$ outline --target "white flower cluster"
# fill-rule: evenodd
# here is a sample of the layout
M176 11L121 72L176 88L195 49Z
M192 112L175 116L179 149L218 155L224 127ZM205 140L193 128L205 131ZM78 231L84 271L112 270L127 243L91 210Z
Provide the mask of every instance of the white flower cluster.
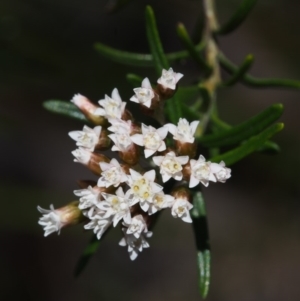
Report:
M90 186L79 190L75 190L74 194L79 197L78 207L86 218L88 222L84 225L84 229L91 229L99 239L111 225L115 227L120 223L124 236L119 244L128 247L129 256L133 261L141 250L150 247L146 239L153 234L147 229L151 224L152 215L165 208L170 208L172 216L177 217L188 223L192 222L189 212L193 206L188 195L167 194L163 191L164 187L160 184L167 182L172 178L177 181L187 181L190 189L201 183L208 187L209 181L218 182L225 182L230 176L230 169L226 168L223 162L219 164L206 161L202 154L197 161L188 155L180 153L176 148L167 148L165 140L168 134L173 135L173 140L182 145L182 149L187 145L191 145L196 142L194 137L199 121L190 122L181 117L177 125L169 123L157 128L143 124L139 125L129 118L131 114L125 111L126 102L123 102L116 87L112 93L111 97L105 95L105 99L99 100L99 106L92 112L96 116L102 116L107 123L91 128L84 126L82 131L73 131L68 134L76 143L79 148L71 153L76 157L75 161L84 164L99 176L97 183L94 187ZM149 79L145 78L142 83L142 87L134 89L135 94L130 100L148 108L153 108L152 99L159 99L159 91L152 89ZM44 226L45 236L55 231L60 231L61 227L59 215L55 215L53 208L49 211L39 208L40 212L44 214L39 223ZM95 150L101 149L100 136L103 129L111 132L107 135L113 144L111 150L119 152L120 157L125 163L121 163L115 158L108 158L95 152ZM156 82L163 87L159 90L175 90L178 81L183 75L175 72L171 69L162 71L162 77ZM80 95L76 95L73 103L84 103L86 98L80 100ZM144 156L140 155L139 147L143 148ZM142 162L147 162L148 166L141 166Z

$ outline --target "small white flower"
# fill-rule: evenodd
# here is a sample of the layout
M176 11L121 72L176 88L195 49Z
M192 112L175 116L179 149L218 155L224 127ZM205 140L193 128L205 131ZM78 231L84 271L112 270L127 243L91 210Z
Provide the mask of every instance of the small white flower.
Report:
M182 219L183 221L188 223L192 223L192 219L191 219L189 211L193 208L193 205L185 199L183 198L182 198L175 199L175 200L171 210L172 216L176 218L178 217Z
M110 218L104 219L101 214L97 215L96 213L93 217L90 217L90 222L83 227L88 230L93 229L93 231L96 235L99 240L101 240L100 239L105 231L106 231L111 224L112 222Z
M112 126L108 127L108 130L114 133L118 133L121 129L121 131L124 130L130 134L132 129L131 130L132 122L131 120L127 120L127 121L121 119L115 118L109 118L108 120L111 125Z
M102 162L99 163L102 171L101 176L98 181L97 186L101 187L105 187L107 188L110 186L118 187L120 184L127 181L127 176L124 172L118 161L114 158L112 159L111 159L110 163Z
M147 226L144 219L142 215L138 215L133 217L130 224L124 224L128 227L126 233L127 234L131 234L135 236L137 238L139 238L144 231L144 233L148 232Z
M125 130L121 130L117 133L108 135L108 136L115 144L113 145L111 150L113 151L117 151L126 152L133 144L130 137L130 134L124 129Z
M78 208L82 210L89 208L98 204L99 201L100 203L101 197L100 190L94 189L90 186L86 189L74 190L74 193L75 195L80 197L79 202Z
M107 218L112 217L113 224L114 228L120 220L123 219L125 223L130 224L131 222L131 217L129 204L127 199L124 194L122 187L119 187L116 191L116 195L106 194L108 193L102 193L102 197L103 196L105 200L99 203L97 206L100 210L104 211L105 213L102 218Z
M182 156L176 157L175 153L174 152L170 152L163 156L159 156L153 157L153 159L154 163L158 166L160 166L160 174L161 172L163 182L164 182L168 181L172 176L175 180L179 181L182 180L183 175L182 172L182 165L186 164L189 160L189 156Z
M215 175L213 173L211 166L212 163L208 161L207 163L205 159L202 155L200 155L198 160L197 161L192 159L190 160L191 172L189 187L192 188L196 186L201 182L203 185L207 187L209 185L209 181L217 182Z
M129 99L134 102L139 103L149 108L150 108L152 98L154 98L154 93L151 86L150 82L148 78L145 78L142 82L142 87L133 89L135 93L136 94Z
M39 206L37 208L39 212L43 214L43 216L39 219L38 224L39 224L43 227L45 232L44 235L45 237L54 232L58 232L60 235L60 231L64 224L62 223L61 216L57 210L55 210L53 205L51 203L50 208L50 210L44 209Z
M158 129L155 129L155 128L151 126L147 126L144 124L142 124L142 134L136 134L131 136L131 140L136 144L145 147L144 151L146 159L147 158L152 155L157 151L164 151L166 148L165 142L163 141L166 137L168 133L168 128L164 126Z
M135 205L133 204L139 203L143 211L147 212L149 208L153 201L153 196L158 192L162 191L163 187L154 182L155 178L155 170L151 170L146 172L143 176L137 172L130 168L130 177L128 177L128 182L127 182L130 188L126 193L126 197L127 195L130 200L130 206Z
M75 157L74 162L78 162L83 164L86 165L87 165L90 160L92 154L91 152L87 150L82 148L79 148L74 151L72 151L73 156Z
M109 96L105 95L105 99L100 100L99 103L102 108L97 108L94 112L95 116L96 115L104 116L106 118L121 118L124 111L125 110L126 102L122 102L122 100L116 87L112 92L112 94L111 99Z
M183 142L193 143L195 138L194 137L195 132L199 123L199 121L194 121L189 124L189 122L185 119L180 117L177 127L173 124L167 124L166 126L168 127L169 131L173 136L174 139Z
M217 180L219 182L225 183L227 179L229 179L231 176L231 169L225 167L225 164L222 160L219 164L215 163L211 163L211 169Z
M164 193L162 190L161 192L159 192L154 195L152 203L150 205L149 212L148 210L149 215L151 215L165 208L167 208L171 206L173 204L174 198L173 196L165 194Z
M124 236L119 243L120 246L128 246L128 250L129 254L131 260L135 260L138 255L139 252L142 252L143 248L149 248L149 244L146 239L146 238L151 237L153 233L152 232L142 233L140 237L136 238L133 234L127 234L126 232L127 228L123 228Z
M82 147L87 149L91 151L94 151L94 149L97 144L98 143L102 128L101 126L97 126L92 129L85 125L83 128L83 131L72 131L68 133L71 138L77 142L76 144L78 147Z
M157 81L157 83L167 88L174 90L176 89L176 85L179 80L183 77L183 74L179 73L175 73L172 68L168 68L170 69L168 71L164 69L162 71L162 75Z

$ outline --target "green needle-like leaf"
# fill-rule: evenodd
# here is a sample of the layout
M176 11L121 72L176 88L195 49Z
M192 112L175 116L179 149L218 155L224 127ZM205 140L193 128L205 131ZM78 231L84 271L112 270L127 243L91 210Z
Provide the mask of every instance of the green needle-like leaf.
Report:
M193 208L191 211L191 216L193 221L193 225L194 231L197 250L197 262L199 278L199 285L200 293L203 298L206 298L209 290L210 282L210 267L211 257L209 240L208 227L206 212L205 204L202 193L198 191L193 196Z
M218 147L236 144L240 143L259 133L270 125L275 121L282 115L283 111L283 104L274 104L268 108L257 115L239 125L229 128L226 130L221 131L208 135L203 136L197 140L202 144L207 147Z
M251 138L240 146L223 154L214 157L210 159L211 161L216 162L224 161L225 162L227 166L234 164L258 149L263 146L265 142L278 132L282 130L284 126L283 123L279 123L269 127L259 134Z
M196 48L191 39L185 27L182 23L179 23L177 27L177 34L181 41L183 45L188 51L190 55L196 62L199 66L207 75L212 71L211 67L207 65L205 61L202 57L200 53Z
M73 103L59 100L48 100L43 103L44 108L54 113L60 114L63 115L82 121L89 123L89 122L86 118Z
M257 151L266 154L271 155L275 155L279 153L280 151L280 146L276 143L272 141L266 141L263 146L257 149Z
M103 44L101 43L96 43L94 46L95 49L99 54L116 62L119 63L132 66L147 67L154 67L154 60L152 54L145 54L135 53L124 51L119 50ZM170 64L171 63L184 59L189 58L189 51L179 51L175 52L166 54L166 57ZM195 46L196 50L200 52L204 46L203 44L198 44L200 45Z
M274 88L272 87L289 88L300 89L300 81L287 79L267 78L262 78L264 79L257 78L248 74L245 74L242 78L242 82L246 85L251 87L260 88ZM234 64L227 58L221 53L219 51L219 55L218 55L220 63L224 70L225 70L231 74L237 73L238 67Z
M98 249L100 242L96 235L93 235L93 236L83 252L83 253L79 259L75 268L74 272L74 276L77 277L80 275L92 257ZM111 228L108 228L104 233L101 238L101 241L104 241L103 240L108 233Z
M254 56L250 54L248 55L247 55L242 64L238 68L235 73L233 73L232 77L227 81L222 84L222 86L231 86L238 82L240 79L241 81L247 72L248 72L252 65L254 61Z
M96 43L94 46L95 50L100 54L109 59L116 62L128 65L146 67L153 66L153 59L152 55L148 54L144 54L132 53L115 49L111 47L105 45L101 43Z
M160 76L162 72L162 69L167 69L169 68L169 64L166 57L164 53L163 47L160 39L156 23L155 15L151 6L147 6L146 9L146 28L149 46L153 57L154 63L155 68L158 76Z
M252 9L255 5L257 1L258 0L243 0L243 1L238 8L231 18L222 26L220 28L216 33L222 35L224 35L230 33L240 26L239 25L246 19L246 18Z

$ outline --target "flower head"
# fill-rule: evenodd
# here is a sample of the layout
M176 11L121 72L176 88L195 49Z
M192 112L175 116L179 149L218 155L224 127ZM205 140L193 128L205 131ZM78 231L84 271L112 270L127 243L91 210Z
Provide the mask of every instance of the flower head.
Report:
M176 157L175 153L174 152L170 152L163 156L157 156L153 157L153 160L156 165L160 166L160 174L161 172L163 182L165 182L169 180L169 179L173 177L174 179L178 181L182 180L183 175L182 172L182 165L186 164L189 160L189 156L182 156Z
M89 208L93 206L96 206L99 201L101 200L101 196L100 191L99 189L94 189L94 188L90 186L89 185L87 189L74 190L74 193L75 195L80 197L79 202L78 208L82 210Z
M166 126L168 127L169 131L173 136L174 139L183 142L193 143L195 139L194 136L196 130L199 123L199 121L194 121L189 124L189 122L185 119L180 117L177 127L173 124L167 124Z
M97 108L94 112L95 115L105 116L103 117L107 118L121 118L124 111L125 110L126 102L122 102L122 100L116 87L112 92L112 96L110 97L106 95L105 94L105 99L103 99L99 101L99 105L103 107L101 108Z
M169 68L169 70L162 69L162 75L157 81L157 83L167 88L174 90L176 89L176 85L179 80L183 77L183 74L179 73L175 73L172 68Z
M142 124L142 134L136 134L131 136L131 140L136 144L145 147L144 154L145 152L145 157L147 158L152 155L157 151L164 151L166 148L165 142L163 141L166 137L168 133L168 129L164 126L158 129L155 129L155 128L151 126L147 126L144 124Z
M183 198L176 198L173 204L171 211L173 217L177 218L177 217L181 218L184 222L191 223L192 223L192 219L191 219L189 211L193 208L193 206L187 199Z
M164 188L158 184L154 182L155 178L155 170L151 170L143 174L143 176L134 170L130 168L130 177L128 177L128 184L130 188L126 193L130 201L131 206L139 202L143 211L147 212L153 200L154 195L159 192Z
M149 212L148 210L149 215L151 215L165 208L171 207L173 203L174 199L174 197L170 195L164 194L164 192L162 191L157 193L156 193L153 198L152 202L150 205Z
M104 193L102 193L103 198L104 196L104 201L100 202L97 206L101 211L105 212L103 216L103 218L107 218L111 217L113 222L113 226L115 227L120 220L123 219L125 223L130 223L131 221L131 217L129 203L127 199L124 194L122 187L119 187L116 191L115 195Z
M135 93L136 94L129 99L134 102L139 103L149 108L150 108L152 99L155 96L151 86L150 82L148 78L145 78L142 82L142 87L133 89Z
M44 209L39 206L37 208L39 212L44 215L39 219L38 223L43 227L45 232L44 235L45 237L54 232L58 232L59 235L62 227L72 224L76 224L82 221L83 217L82 213L78 208L78 201L69 204L63 207L58 209L54 209L54 207L51 203L50 210Z
M216 177L217 176L215 176L211 167L212 162L206 162L205 158L201 155L200 155L198 160L197 161L192 159L190 160L191 172L190 180L189 185L190 188L197 186L200 182L205 186L207 187L209 185L209 181L217 182Z
M138 215L133 217L130 224L123 224L126 225L128 227L126 233L127 234L131 234L135 236L135 238L139 238L144 231L144 233L148 232L147 226L145 221L142 215Z
M110 163L102 162L100 162L100 167L102 171L101 176L98 181L97 186L102 187L106 187L112 186L117 187L122 183L127 181L127 177L118 161L114 158L112 159L111 159Z
M225 164L222 160L219 164L215 163L211 163L211 167L212 171L215 176L217 181L220 182L225 183L227 179L229 179L231 176L231 169L225 167Z
M135 260L138 255L139 251L140 253L145 248L149 248L149 244L146 239L147 238L152 236L152 232L142 233L139 238L137 238L132 234L127 234L127 229L123 227L122 231L123 229L124 236L119 243L120 246L128 246L128 250L129 254L131 260Z
M76 141L76 146L81 147L91 151L94 151L95 147L97 144L99 140L101 132L102 127L101 126L97 126L92 129L87 126L83 126L83 131L73 131L69 132L69 136L74 140Z

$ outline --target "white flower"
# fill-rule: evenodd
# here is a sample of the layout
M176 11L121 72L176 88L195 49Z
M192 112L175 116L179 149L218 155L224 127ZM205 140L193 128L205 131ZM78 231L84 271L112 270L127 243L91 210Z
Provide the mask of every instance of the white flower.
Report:
M74 151L72 151L73 156L75 157L74 162L78 162L83 164L86 165L87 165L90 160L92 154L91 152L87 150L82 148L79 148Z
M133 234L127 234L126 232L126 228L123 228L124 236L119 243L120 246L124 246L128 245L128 249L129 255L131 260L135 260L138 255L139 252L142 252L143 248L149 248L149 244L146 240L146 238L151 237L153 233L152 232L142 233L140 237L136 238Z
M158 129L155 129L155 128L151 126L147 126L144 124L142 124L142 134L136 134L131 136L131 140L136 144L145 147L144 154L145 152L145 157L147 158L152 155L157 151L164 151L166 148L165 142L163 141L166 137L168 133L168 128L164 126Z
M129 224L130 222L131 224L131 217L129 205L128 201L124 194L122 187L119 187L116 191L116 195L106 194L108 193L102 193L102 197L103 196L105 200L99 203L97 206L100 210L104 211L105 213L102 218L107 218L112 217L113 224L114 228L120 220L123 219L125 223Z
M101 199L101 195L99 190L95 189L94 189L90 186L86 189L74 190L74 193L75 195L80 197L79 202L78 208L82 210L89 208L98 204L98 203Z
M90 218L90 222L83 227L88 230L93 229L93 231L96 235L99 240L101 240L100 239L105 231L106 231L111 224L112 223L110 218L104 219L100 214L98 215L96 214L95 216L91 217Z
M77 142L76 144L78 147L82 147L87 149L91 151L93 151L99 140L100 135L102 130L101 126L97 126L92 129L85 125L83 128L83 131L72 131L68 133L71 138Z
M135 205L133 204L139 203L143 211L147 212L153 200L154 195L159 192L162 191L163 187L154 182L155 178L155 170L151 170L146 172L143 176L137 172L130 168L130 172L131 176L128 179L128 184L131 188L126 192L126 196L130 199L130 206Z
M217 180L219 182L225 183L227 179L229 179L231 176L231 169L225 167L225 164L222 160L219 164L215 163L211 163L211 169Z
M162 71L162 75L157 81L157 83L167 88L174 90L176 89L176 85L179 80L183 77L183 74L179 73L175 73L172 68L168 68L170 69L168 71L164 69Z
M110 186L118 187L120 184L127 181L127 176L124 172L118 161L114 158L112 159L111 159L110 163L102 162L100 162L100 167L102 171L101 176L98 181L97 186L101 187L105 187L107 188Z
M194 137L195 132L199 123L199 121L194 121L189 124L189 122L185 119L180 117L177 127L173 124L167 124L166 126L168 127L169 131L173 136L174 139L183 142L193 143L195 138Z
M130 224L124 224L128 227L126 233L127 234L131 234L135 236L137 238L139 238L144 231L144 233L148 232L147 226L144 219L142 215L138 215L133 217Z
M209 184L209 180L210 181L216 182L216 178L214 174L213 173L211 166L212 163L208 161L207 163L205 159L202 155L200 155L198 160L197 161L192 159L190 160L191 172L189 187L192 188L196 186L201 182L206 188Z
M192 219L191 219L189 211L193 208L193 205L185 199L183 198L182 198L175 199L175 200L171 210L172 216L176 218L178 217L182 219L183 221L188 223L192 223Z
M173 196L165 194L164 193L162 190L161 192L159 192L154 195L152 203L150 205L149 212L148 210L149 215L151 215L165 208L169 207L173 204L174 198Z
M170 152L163 156L159 156L153 157L153 159L154 163L158 166L160 166L160 174L161 172L163 182L164 182L168 181L172 176L175 180L179 181L182 180L183 175L182 172L182 165L186 164L189 160L189 156L182 156L176 157L175 153L174 152Z
M154 98L154 93L151 86L150 82L148 78L145 78L142 82L142 87L133 89L136 95L133 96L129 99L134 102L139 103L149 108L150 108L152 98Z
M117 132L113 134L108 135L109 138L115 143L112 147L112 151L117 151L126 152L133 144L131 140L130 134L126 128L122 128L124 129L121 129Z
M44 229L45 233L44 234L45 237L54 232L58 232L60 235L60 231L64 224L63 223L61 219L61 214L56 210L55 210L53 205L51 203L50 208L50 210L44 209L39 206L37 208L39 212L43 214L43 216L39 219L38 224L45 228Z
M121 119L115 118L109 118L108 120L111 125L112 126L108 127L108 130L112 132L117 133L121 130L126 130L130 135L131 131L132 120L128 120L126 121Z
M112 94L111 99L109 96L105 95L105 99L100 100L99 103L102 108L97 108L94 112L95 116L96 115L104 116L106 118L121 118L124 111L125 110L126 102L122 102L122 100L116 87L112 92Z

